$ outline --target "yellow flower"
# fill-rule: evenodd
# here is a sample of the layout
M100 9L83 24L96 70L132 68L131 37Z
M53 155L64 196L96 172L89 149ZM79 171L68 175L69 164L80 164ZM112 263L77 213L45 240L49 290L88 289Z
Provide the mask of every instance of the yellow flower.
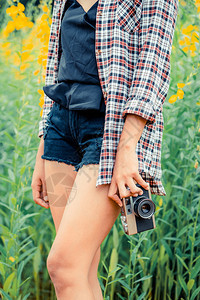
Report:
M185 44L185 40L179 40L179 45L182 46Z
M16 30L20 30L21 29L27 25L27 21L26 17L25 17L22 15L18 15L15 19L15 24Z
M47 14L43 14L41 17L41 21L46 21L48 17L48 15Z
M186 35L189 35L189 37L191 32L194 28L193 25L190 25L188 26L182 30L182 33Z
M5 56L9 57L11 54L11 50L7 50L6 52L5 50Z
M35 75L33 76L37 76L39 74L40 70L35 70L33 74Z
M19 2L18 5L18 7L20 11L24 11L25 9L24 5L23 4Z
M9 34L10 33L14 31L15 29L15 25L14 21L10 21L7 23L6 30Z
M178 89L177 94L177 95L179 99L183 99L184 93L184 91L180 89Z
M189 47L184 47L182 50L187 53L189 51Z
M44 95L44 91L41 89L39 89L37 90L40 95L43 96Z
M12 44L8 42L6 42L2 44L2 48L6 48L10 46Z
M198 166L198 161L195 161L194 168L196 168L197 170Z
M42 65L40 64L42 64L43 55L38 55L38 59L37 60L38 64Z
M180 88L182 88L186 85L183 83L177 83L177 87Z
M169 99L169 103L171 103L171 104L175 102L176 102L177 98L177 95L172 95Z
M199 32L199 29L197 25L194 25L194 30L198 32Z
M39 100L40 100L39 105L41 108L43 107L44 103L44 91L40 89L38 91L41 96Z
M32 28L34 25L34 23L30 21L27 21L27 22L26 26L30 28Z
M10 261L14 262L15 260L15 258L11 256L9 258Z
M27 51L25 53L24 51L21 55L21 58L23 62L27 60L28 60L28 59L30 55Z
M25 46L23 46L23 51L26 50L32 50L34 47L33 43L30 43Z
M191 42L189 38L185 36L184 39L186 45L190 45Z
M19 66L21 62L21 60L18 54L16 53L14 53L13 58L14 58L13 62L15 66Z
M40 112L40 117L42 117L43 112L43 108Z
M195 32L193 32L192 35L191 39L191 43L195 43L195 42L199 43L199 37L197 33Z
M30 65L29 63L23 63L20 67L20 71L22 72L26 70Z
M19 12L19 8L16 6L12 5L12 6L6 9L6 13L13 18L17 17L16 16Z
M49 11L49 10L47 6L48 5L44 5L42 8L43 12L48 13Z
M161 197L159 201L159 206L161 207L163 203L163 201Z
M193 53L196 49L196 48L195 44L194 44L190 46L190 49Z

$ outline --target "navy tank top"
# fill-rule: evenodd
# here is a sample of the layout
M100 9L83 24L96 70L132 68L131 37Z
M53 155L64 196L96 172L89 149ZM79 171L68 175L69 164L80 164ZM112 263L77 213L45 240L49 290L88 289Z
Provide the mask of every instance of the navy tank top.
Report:
M103 112L105 111L105 104L99 79L95 53L95 33L96 15L98 0L94 4L86 13L81 4L75 0L68 0L65 5L63 18L61 24L61 33L60 37L61 47L61 53L58 72L58 79L56 84L48 85L44 86L43 89L46 95L54 101L71 110L97 110Z

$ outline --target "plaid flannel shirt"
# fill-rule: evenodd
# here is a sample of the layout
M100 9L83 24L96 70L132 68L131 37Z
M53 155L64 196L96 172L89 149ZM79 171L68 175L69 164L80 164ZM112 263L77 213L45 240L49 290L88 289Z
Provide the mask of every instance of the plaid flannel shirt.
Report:
M151 194L166 195L161 179L162 172L161 167L161 147L163 131L163 105L168 92L170 80L170 58L173 38L178 9L178 0L99 0L97 9L96 22L95 51L100 82L106 106L104 132L100 157L98 175L96 186L110 183L111 181L117 148L127 113L138 115L148 120L136 147L136 152L138 156L138 170L143 179L150 184ZM55 0L53 9L48 52L45 85L56 83L60 56L60 26L66 0ZM39 124L39 138L43 134L47 118L54 101L45 95L42 118Z

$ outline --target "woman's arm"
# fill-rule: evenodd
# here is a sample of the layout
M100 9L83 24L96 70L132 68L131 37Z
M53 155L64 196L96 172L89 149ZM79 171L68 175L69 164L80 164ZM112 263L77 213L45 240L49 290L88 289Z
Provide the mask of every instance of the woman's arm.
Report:
M122 115L125 119L125 121L117 151L113 174L108 196L115 201L121 206L121 202L120 198L125 197L129 197L132 193L135 197L142 190L135 186L134 180L146 189L147 184L140 175L138 169L138 160L136 152L136 146L144 128L145 124L150 124L155 122L156 116L162 108L168 92L170 80L170 58L173 38L178 9L178 0L140 0L142 3L142 10L139 29L139 51L138 58L133 75L132 82L127 100ZM130 187L130 191L126 190L126 186Z
M133 178L142 186L148 190L149 186L143 179L140 175L138 169L138 161L136 151L136 146L139 139L142 133L147 120L139 116L131 114L127 114L125 122L118 146L117 151L113 174L109 191L108 196L115 201L122 207L122 203L120 198L124 197L128 197L131 193L135 196L143 193L142 189L137 187L134 183ZM126 188L126 184L130 188L130 192Z

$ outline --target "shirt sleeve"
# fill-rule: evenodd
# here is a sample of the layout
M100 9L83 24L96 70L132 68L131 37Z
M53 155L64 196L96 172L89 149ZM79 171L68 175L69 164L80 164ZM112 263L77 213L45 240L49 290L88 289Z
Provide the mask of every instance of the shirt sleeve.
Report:
M58 0L55 0L53 5L52 22L50 30L50 34L48 47L47 62L45 81L45 85L48 85L56 83L57 76L58 72L57 61L56 62L57 56L54 54L56 54L58 42L59 25L60 11L62 1ZM53 105L53 100L49 98L45 93L44 95L44 102L43 109L42 118L39 122L39 128L38 137L41 138L41 137L44 133L44 129L46 126L46 121L49 113Z
M39 128L38 137L41 138L41 137L44 133L44 129L46 126L46 121L48 117L49 112L50 112L53 105L53 102L55 101L51 100L45 93L44 100L43 111L42 118L39 122Z
M160 111L165 100L168 92L170 80L170 58L174 33L178 10L178 0L144 0L142 6L142 11L139 29L139 53L138 58L133 75L132 81L127 100L122 115L124 119L127 113L136 114L148 120L146 124L155 122L156 114Z

